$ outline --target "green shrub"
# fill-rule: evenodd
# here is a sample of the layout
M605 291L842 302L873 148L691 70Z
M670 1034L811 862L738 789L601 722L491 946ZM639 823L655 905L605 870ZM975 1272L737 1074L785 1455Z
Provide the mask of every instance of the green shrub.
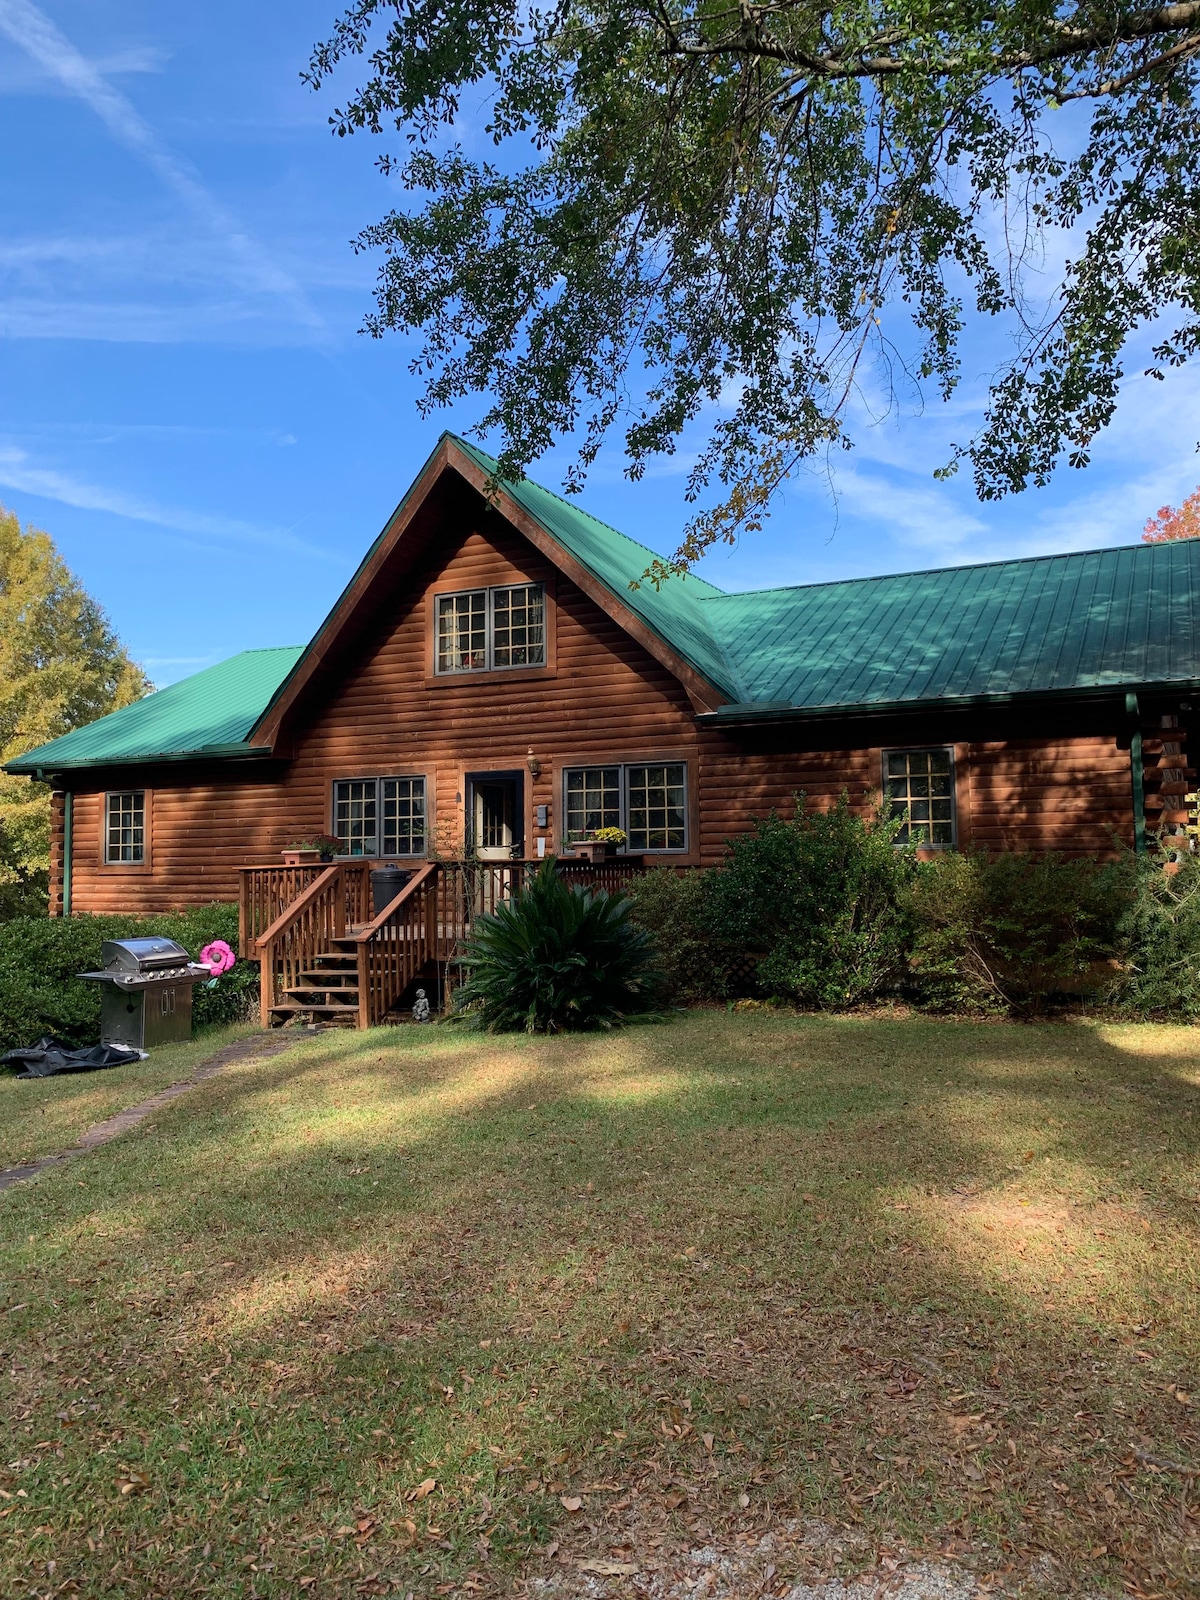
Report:
M1173 1015L1190 1018L1200 1016L1200 856L1180 854L1174 874L1164 874L1160 863L1153 856L1141 863L1121 922L1120 935L1124 972L1113 997L1119 1005L1139 1015Z
M658 988L649 936L632 922L629 899L566 885L556 870L554 858L549 857L527 888L492 913L478 917L462 960L470 975L456 996L453 1020L465 1020L491 1031L555 1032L609 1027L657 1009Z
M897 984L904 971L910 940L909 886L916 865L913 851L895 845L901 822L874 815L865 819L851 810L845 793L832 810L808 810L803 796L797 796L795 816L787 821L775 814L755 821L753 833L730 842L725 866L710 874L705 888L703 922L711 938L723 947L732 946L755 960L758 983L769 995L824 1009L841 1009L875 997Z
M630 916L650 936L656 970L660 974L665 994L676 1004L726 997L730 986L729 972L738 952L712 934L705 914L711 872L698 870L679 872L669 868L657 868L631 880L626 892L632 906Z
M1132 888L1131 866L1126 858L1113 863L1026 852L979 853L948 853L918 865L911 894L914 935L909 969L916 999L935 1010L1037 1012L1054 998L1102 995L1113 984L1120 926Z
M79 980L77 973L100 968L103 940L158 934L177 939L194 959L213 938L222 938L237 949L237 907L216 903L184 911L148 917L82 914L68 918L22 917L0 924L0 1051L34 1042L40 1035L51 1034L74 1046L93 1042L99 1037L100 985ZM193 1016L197 1028L240 1020L249 1013L258 992L258 969L241 961L211 989L198 985L193 992Z

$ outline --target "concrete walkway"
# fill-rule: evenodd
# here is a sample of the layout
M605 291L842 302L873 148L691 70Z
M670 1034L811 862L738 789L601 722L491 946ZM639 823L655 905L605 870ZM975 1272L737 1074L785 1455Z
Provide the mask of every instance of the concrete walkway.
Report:
M0 1171L0 1191L33 1178L43 1171L95 1150L141 1122L149 1115L220 1072L233 1063L254 1059L268 1059L295 1045L297 1034L256 1035L231 1043L197 1066L189 1076L88 1129L71 1149L24 1165Z

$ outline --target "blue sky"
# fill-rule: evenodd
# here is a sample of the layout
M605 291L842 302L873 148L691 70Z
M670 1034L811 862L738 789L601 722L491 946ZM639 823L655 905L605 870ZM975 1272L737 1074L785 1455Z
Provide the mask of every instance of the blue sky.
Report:
M134 0L0 0L0 503L49 531L155 681L163 685L244 647L303 642L315 629L445 425L466 431L477 406L422 421L407 366L415 345L396 336L379 343L356 331L370 303L373 263L353 255L348 240L389 206L369 139L334 140L325 124L331 97L304 88L298 74L337 12L333 0L153 5ZM1084 473L1063 469L1051 486L991 506L976 503L966 477L939 485L931 473L976 426L999 348L989 328L971 328L963 387L950 407L906 398L901 415L862 403L855 451L794 480L766 531L705 560L703 573L724 588L747 588L1137 541L1147 515L1200 482L1200 372L1183 370L1164 385L1131 377L1116 421ZM619 454L600 458L582 503L630 534L668 552L688 513L682 496L687 451L634 486L623 479ZM534 475L558 488L569 456L559 450Z

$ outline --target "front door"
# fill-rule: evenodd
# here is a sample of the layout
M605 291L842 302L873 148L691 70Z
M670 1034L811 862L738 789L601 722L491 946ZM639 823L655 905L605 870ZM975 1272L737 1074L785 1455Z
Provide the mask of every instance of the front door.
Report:
M481 860L504 861L523 854L523 798L521 776L515 773L481 773L469 775L471 845L474 855Z

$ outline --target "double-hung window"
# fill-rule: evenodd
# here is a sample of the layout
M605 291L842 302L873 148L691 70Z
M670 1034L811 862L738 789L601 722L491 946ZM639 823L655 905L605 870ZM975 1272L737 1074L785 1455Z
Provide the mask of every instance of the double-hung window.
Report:
M122 791L108 793L105 798L105 836L104 859L106 864L136 865L146 863L145 791Z
M627 850L638 853L685 851L688 847L686 773L685 763L656 763L567 768L564 772L563 829L565 843L605 827L619 827L627 834Z
M887 810L889 816L905 818L896 842L928 846L954 846L955 835L953 752L948 747L926 749L890 750L884 753L884 788Z
M336 781L333 787L333 830L347 855L378 856L423 856L426 846L426 794L424 777L385 777Z
M436 628L435 661L437 674L458 674L489 670L546 666L546 629L544 585L533 584L495 587L436 596L435 607Z

